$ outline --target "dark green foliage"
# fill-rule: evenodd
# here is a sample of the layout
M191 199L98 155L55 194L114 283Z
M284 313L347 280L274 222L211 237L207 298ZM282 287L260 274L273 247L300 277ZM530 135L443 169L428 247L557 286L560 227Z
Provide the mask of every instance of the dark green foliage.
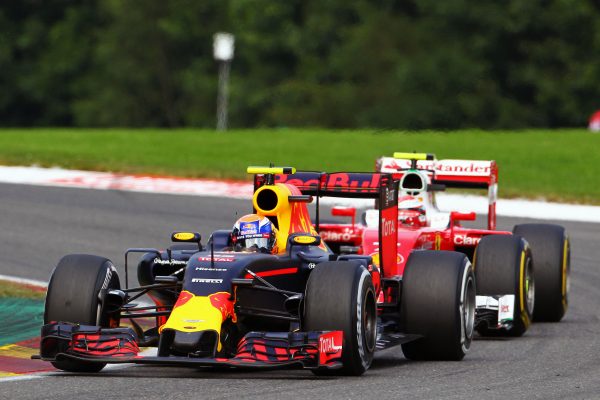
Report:
M7 0L0 3L0 94L0 124L5 125L71 125L73 118L71 103L78 93L78 83L89 69L89 58L95 42L93 32L94 26L101 23L95 2L86 1L50 0L39 1L31 0Z
M230 124L235 127L268 126L383 127L416 129L429 128L445 129L467 127L497 128L583 126L591 113L600 106L600 6L593 0L468 1L464 0L285 0L4 0L0 4L0 126L54 125L101 126L214 126L216 94L217 66L212 57L212 35L221 30L236 34L236 55L232 66L230 88Z

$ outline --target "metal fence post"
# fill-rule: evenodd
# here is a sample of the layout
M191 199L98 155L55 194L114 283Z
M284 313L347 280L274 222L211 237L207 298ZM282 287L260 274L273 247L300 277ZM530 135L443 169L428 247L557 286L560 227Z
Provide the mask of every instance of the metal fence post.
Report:
M219 63L218 92L217 95L217 131L223 131L227 130L228 124L228 83L231 63L234 53L234 35L227 33L216 33L213 37L213 51L215 60Z

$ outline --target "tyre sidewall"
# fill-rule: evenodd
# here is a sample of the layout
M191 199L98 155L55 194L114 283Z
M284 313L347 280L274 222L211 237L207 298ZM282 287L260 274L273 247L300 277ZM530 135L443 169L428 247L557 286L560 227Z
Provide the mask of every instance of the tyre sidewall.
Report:
M119 278L115 267L110 260L101 257L77 254L64 256L56 266L51 276L45 301L44 322L58 321L105 327L119 324L118 316L112 316L103 312L100 298L101 290L120 289ZM88 362L69 359L60 359L51 363L55 368L70 372L91 373L98 372L104 368L105 363Z
M428 359L451 360L459 360L463 358L470 347L473 335L473 329L467 329L467 323L473 328L475 297L475 279L470 262L464 254L446 251L419 251L412 254L408 260L403 279L403 287L400 314L403 330L409 334L423 335L421 339L403 344L402 349L407 358L417 360ZM470 321L466 321L461 305L465 306L468 296L472 307ZM466 288L467 284L473 284L470 292Z
M62 258L54 270L49 284L45 302L44 322L59 321L101 326L108 327L110 317L101 313L100 294L101 290L121 288L116 268L110 260L101 257L82 255L69 255Z
M509 332L516 336L522 335L529 327L533 319L533 312L535 308L535 300L532 308L528 308L527 299L526 271L529 266L533 270L534 267L529 246L525 240L519 237L522 241L514 264L518 266L515 270L515 297L513 327ZM535 283L535 271L533 271L533 278Z
M460 302L466 308L469 301L473 302L473 316L467 316L463 313L459 313L461 332L460 331L461 351L464 356L469 351L474 334L474 312L476 287L475 278L472 263L466 258L463 269L462 278L459 282ZM471 320L467 320L465 317L469 318ZM473 292L469 293L471 289Z
M329 331L338 330L343 331L344 336L342 354L343 366L341 370L325 372L333 374L360 375L366 371L372 362L376 336L376 309L374 288L370 274L364 267L355 263L354 262L329 262L320 264L311 274L308 280L305 299L303 328L308 331ZM372 328L370 342L367 336L364 312L368 312L371 317ZM369 341L373 346L368 346Z
M375 338L371 338L372 344L370 348L367 344L369 340L364 323L366 308L369 302L369 298L374 299L375 295L371 277L368 271L364 268L357 268L355 273L359 279L355 279L356 285L353 295L352 304L355 308L353 315L352 331L344 331L344 336L351 338L353 349L357 349L357 352L351 352L353 358L352 363L358 367L356 369L365 371L371 366L375 348Z
M568 308L570 264L570 240L563 226L551 224L522 224L514 227L515 234L521 235L529 242L536 273L536 308L533 315L533 321L556 322L561 320Z

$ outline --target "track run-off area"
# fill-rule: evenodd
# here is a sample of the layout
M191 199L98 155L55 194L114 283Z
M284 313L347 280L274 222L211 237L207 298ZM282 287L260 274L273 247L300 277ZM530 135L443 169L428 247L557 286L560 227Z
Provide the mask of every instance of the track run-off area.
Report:
M54 371L0 379L0 399L104 398L109 399L254 398L258 399L307 398L341 399L354 398L388 399L405 397L420 398L492 399L497 398L600 398L600 272L597 261L600 257L600 225L595 223L562 221L572 239L572 255L569 310L562 322L553 324L534 324L523 337L512 339L476 339L469 353L462 362L413 362L405 360L399 347L378 353L371 369L362 377L315 377L308 371L224 371L142 366L123 366L108 368L97 374L72 374ZM88 190L76 188L26 185L19 183L0 183L0 202L2 221L0 232L0 274L46 282L58 260L67 253L90 253L108 257L120 268L119 273L124 280L123 255L127 247L166 247L173 230L196 230L206 239L213 230L230 227L239 216L251 211L250 201L237 198L186 196L113 190ZM533 221L521 218L499 217L499 229L511 229L514 224ZM135 284L136 271L129 272L130 284Z

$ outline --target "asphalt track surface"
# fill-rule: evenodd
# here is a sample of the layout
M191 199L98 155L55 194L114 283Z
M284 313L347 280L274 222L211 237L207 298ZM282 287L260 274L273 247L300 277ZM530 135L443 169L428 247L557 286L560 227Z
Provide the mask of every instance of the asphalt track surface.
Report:
M411 362L404 359L400 348L393 348L377 354L371 369L361 377L324 378L313 376L309 371L211 371L166 367L135 366L110 369L91 375L78 375L59 372L46 374L32 380L0 381L0 399L45 399L68 398L111 399L181 399L185 398L262 399L300 398L343 399L441 398L474 399L516 398L541 399L560 398L579 399L600 398L600 272L597 261L600 257L600 225L566 222L572 241L572 262L570 308L562 322L554 324L536 324L520 339L477 339L466 358L460 362ZM105 255L122 266L122 254L127 247L165 247L173 230L196 229L206 236L214 229L227 227L250 209L249 201L78 189L47 188L22 185L0 184L0 273L47 281L54 266L63 254L79 252ZM506 229L528 220L501 218L499 227Z

